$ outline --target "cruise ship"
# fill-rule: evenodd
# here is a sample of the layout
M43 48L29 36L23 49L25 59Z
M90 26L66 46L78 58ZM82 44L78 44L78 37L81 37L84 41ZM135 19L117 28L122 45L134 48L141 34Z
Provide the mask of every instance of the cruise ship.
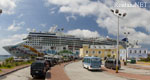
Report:
M75 54L79 54L79 50L82 46L83 44L96 45L116 45L116 40L105 38L81 38L71 35L66 34L60 31L64 29L58 29L58 31L56 31L57 26L53 27L50 28L52 29L48 32L41 32L33 31L29 32L28 36L22 40L24 41L18 44L14 45L12 45L4 46L3 48L9 53L14 56L19 57L37 56L41 55L50 54L56 54L63 50L68 50L74 53ZM120 44L124 45L123 41L122 43L121 41Z

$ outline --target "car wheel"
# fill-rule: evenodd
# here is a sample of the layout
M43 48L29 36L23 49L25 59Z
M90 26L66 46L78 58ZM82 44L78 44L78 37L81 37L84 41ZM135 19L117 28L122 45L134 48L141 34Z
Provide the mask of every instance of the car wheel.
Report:
M36 76L34 75L30 75L33 77L34 80Z
M86 68L89 70L89 67Z
M84 64L83 67L84 68L85 68Z

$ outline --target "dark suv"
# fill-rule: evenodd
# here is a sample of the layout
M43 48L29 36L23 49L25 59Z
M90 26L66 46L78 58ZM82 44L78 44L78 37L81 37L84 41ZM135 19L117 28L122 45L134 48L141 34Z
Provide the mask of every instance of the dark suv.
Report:
M106 59L105 63L105 67L111 69L116 69L116 59L114 59L110 58L111 59L107 58L109 59ZM121 67L121 64L119 59L118 64L118 69L122 68Z
M38 76L42 77L40 76L45 77L46 73L49 69L49 65L46 61L42 61L38 60L40 61L36 61L31 64L31 76L34 77L40 77Z

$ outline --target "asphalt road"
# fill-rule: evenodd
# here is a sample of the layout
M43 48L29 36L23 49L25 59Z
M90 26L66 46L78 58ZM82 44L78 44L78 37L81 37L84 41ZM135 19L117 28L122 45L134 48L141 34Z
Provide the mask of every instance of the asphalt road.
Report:
M0 80L45 80L40 78L33 79L30 74L30 67L28 67L17 71L5 76L1 77L0 76Z
M115 75L113 75L102 70L100 71L88 71L88 70L83 68L82 65L81 61L79 62L72 63L68 65L65 67L65 71L71 80L128 80L128 79L121 77L119 77Z

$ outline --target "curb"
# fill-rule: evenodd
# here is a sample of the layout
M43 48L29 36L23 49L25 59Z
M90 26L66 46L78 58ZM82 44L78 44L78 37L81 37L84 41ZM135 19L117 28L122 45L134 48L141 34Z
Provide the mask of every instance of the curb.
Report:
M75 62L79 62L77 61L72 61L74 62L70 62L64 65L64 69L67 65L74 63ZM79 61L80 61L80 60L79 59Z
M28 67L31 65L27 65L27 66L22 67L8 72L0 74L0 77L4 76L17 71Z
M68 62L70 63L67 63L63 66L65 67L73 62Z

